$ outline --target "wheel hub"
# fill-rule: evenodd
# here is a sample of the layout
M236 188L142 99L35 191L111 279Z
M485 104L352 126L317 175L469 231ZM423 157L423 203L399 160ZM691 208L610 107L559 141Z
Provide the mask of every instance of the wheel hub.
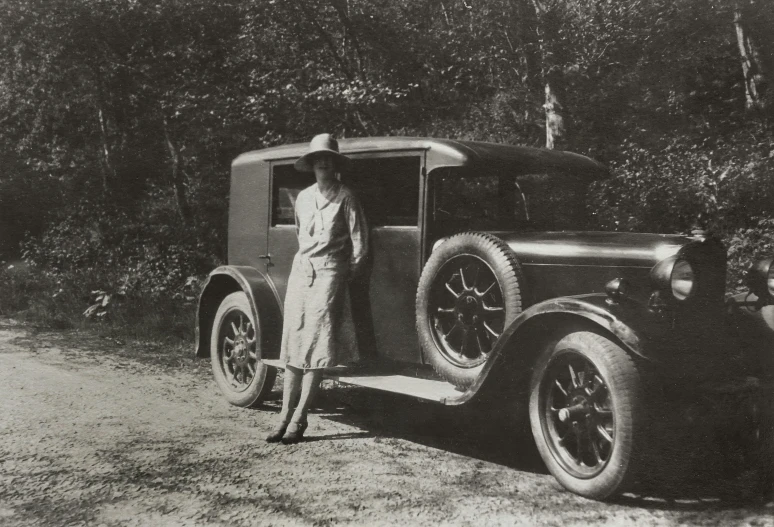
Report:
M580 478L591 478L603 470L611 456L615 435L615 421L609 391L606 383L593 363L578 353L566 352L551 362L542 389L545 399L543 426L551 449L556 459L568 473Z
M255 376L258 366L258 360L255 350L256 342L251 321L245 314L239 311L235 311L223 322L223 341L220 352L223 372L233 388L241 391L248 387Z
M234 351L234 357L235 363L239 366L243 366L247 364L249 359L248 352L248 347L246 342L244 338L240 336L235 340Z
M481 317L481 303L477 297L473 294L463 294L457 300L455 308L455 312L457 316L457 320L466 327L471 327L477 324Z
M558 417L561 422L566 422L570 421L574 424L579 424L586 421L591 417L592 409L593 408L586 396L576 395L571 400L571 405L565 408L560 409L558 413Z

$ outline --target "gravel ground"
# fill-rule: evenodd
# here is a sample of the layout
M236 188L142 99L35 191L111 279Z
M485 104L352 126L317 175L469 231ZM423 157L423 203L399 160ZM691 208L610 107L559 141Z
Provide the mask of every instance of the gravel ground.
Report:
M227 405L210 376L208 362L165 355L165 349L126 344L72 332L41 332L4 322L0 332L0 526L49 525L393 525L634 525L737 525L774 526L774 500L734 504L711 496L687 498L678 488L667 499L628 495L613 503L592 502L563 491L545 471L528 439L503 431L494 418L477 418L465 410L443 408L401 397L328 384L310 421L309 441L291 446L264 443L280 405L278 390L263 408L251 411Z

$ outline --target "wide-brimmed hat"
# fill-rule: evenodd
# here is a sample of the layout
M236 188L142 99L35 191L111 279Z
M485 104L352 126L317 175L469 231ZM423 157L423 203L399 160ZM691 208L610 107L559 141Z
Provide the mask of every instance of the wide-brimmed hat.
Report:
M339 170L344 170L350 166L350 159L339 153L338 143L330 134L324 133L315 136L311 141L309 147L309 151L295 162L294 167L301 172L313 172L313 160L314 156L321 153L325 153L333 155L336 160L336 164Z

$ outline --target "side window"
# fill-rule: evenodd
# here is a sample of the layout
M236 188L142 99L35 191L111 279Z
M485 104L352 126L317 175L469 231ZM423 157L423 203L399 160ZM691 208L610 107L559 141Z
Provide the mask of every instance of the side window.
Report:
M296 198L300 191L316 182L312 173L301 173L295 170L292 164L286 165L277 165L273 167L272 196L272 226L281 225L295 225L294 210Z
M587 225L585 203L585 184L571 179L563 180L548 174L521 174L516 176L505 174L472 175L457 169L439 169L430 175L432 194L432 217L438 231L444 234L458 230L520 230L524 231L547 230L581 230Z
M511 230L523 224L527 215L521 193L517 191L513 178L490 174L482 175L474 175L460 169L440 169L431 174L433 193L433 218L444 233L462 230Z
M388 158L354 159L350 170L342 176L342 181L352 189L359 197L370 227L393 226L418 226L419 186L421 159L418 155Z

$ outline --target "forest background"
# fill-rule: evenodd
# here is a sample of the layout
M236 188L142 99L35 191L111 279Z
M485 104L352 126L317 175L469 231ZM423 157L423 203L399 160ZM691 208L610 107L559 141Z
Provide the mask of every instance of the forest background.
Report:
M613 178L591 186L588 204L593 229L684 233L699 227L722 236L729 250L729 289L737 288L751 259L774 252L774 1L757 0L0 0L0 314L64 328L92 324L125 335L191 340L198 286L206 273L225 260L230 160L244 151L304 140L323 131L343 136L413 135L482 140L555 148L586 154L611 166Z

